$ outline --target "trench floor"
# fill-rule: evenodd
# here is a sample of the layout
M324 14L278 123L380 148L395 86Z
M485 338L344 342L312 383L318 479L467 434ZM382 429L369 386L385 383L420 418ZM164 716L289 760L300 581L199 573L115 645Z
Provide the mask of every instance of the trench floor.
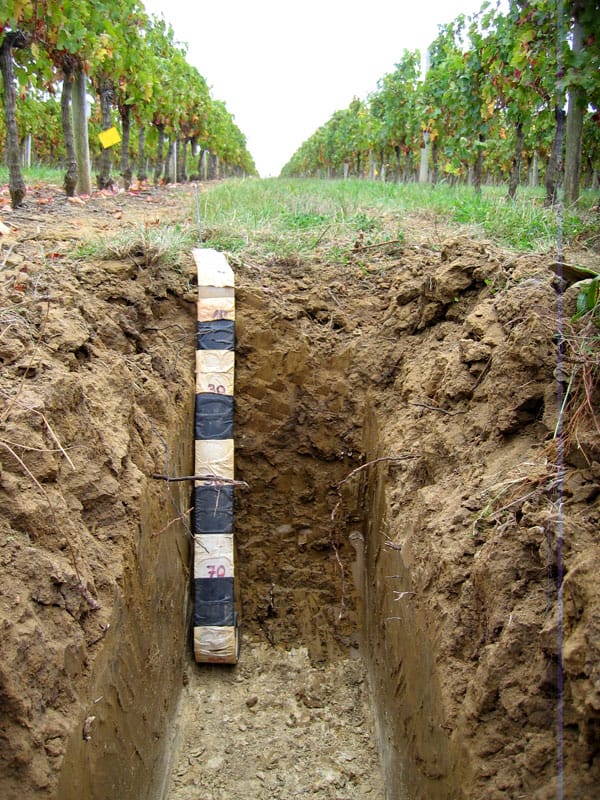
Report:
M167 800L234 800L250 798L257 800L294 800L300 797L337 800L383 800L384 794L367 683L358 650L351 648L348 656L323 664L312 666L305 647L272 646L248 634L243 640L240 663L235 667L189 665L182 699Z

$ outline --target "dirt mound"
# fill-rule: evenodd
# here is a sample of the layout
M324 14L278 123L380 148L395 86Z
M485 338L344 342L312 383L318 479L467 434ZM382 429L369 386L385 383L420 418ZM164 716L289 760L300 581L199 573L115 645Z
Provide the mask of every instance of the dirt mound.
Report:
M569 377L586 360L569 328L557 372L556 287L549 256L515 256L463 235L439 239L406 218L406 241L368 250L349 249L346 267L332 266L317 250L311 259L237 265L236 474L251 487L236 497L236 538L248 663L223 679L223 692L232 691L230 721L241 741L222 754L211 740L192 774L176 766L171 796L184 797L242 749L261 751L263 733L246 719L250 671L266 675L255 694L269 694L284 738L291 708L305 736L325 752L318 796L357 796L364 773L345 774L323 742L348 696L323 697L322 714L309 710L307 674L357 677L353 654L361 647L375 701L375 720L388 797L548 798L556 793L556 717L562 713L565 790L590 799L598 779L598 601L594 578L600 564L597 538L600 483L600 439L588 406L597 404L596 390ZM184 192L97 198L80 207L58 200L3 217L14 228L2 245L2 469L0 474L3 644L0 670L2 758L1 791L5 797L69 796L69 787L82 780L101 796L161 796L165 778L165 733L173 717L185 653L188 539L179 517L190 506L185 487L170 490L150 477L155 472L190 473L195 305L192 272L73 258L74 242L136 221L185 220L191 200ZM303 782L286 754L270 767L267 754L243 786L284 798ZM559 405L558 383L569 397L564 453L553 440ZM163 615L166 628L148 638L141 629ZM293 675L275 690L275 675L289 659ZM141 710L150 716L135 727L121 722ZM114 783L131 763L137 777ZM558 636L563 644L563 671L557 669ZM200 673L193 685L197 691L213 673Z

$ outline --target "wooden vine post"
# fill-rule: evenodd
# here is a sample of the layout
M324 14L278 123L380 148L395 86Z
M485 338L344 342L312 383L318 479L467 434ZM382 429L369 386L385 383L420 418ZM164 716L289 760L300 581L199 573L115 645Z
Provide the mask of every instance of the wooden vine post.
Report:
M430 134L426 129L422 131L423 142L420 151L419 176L418 180L420 184L427 183L429 180L429 162L431 149ZM422 78L424 82L427 74L430 67L431 59L429 48L425 55L425 60Z
M75 148L77 163L77 185L76 189L79 194L89 195L92 191L90 157L88 135L87 106L87 82L86 75L83 69L79 68L75 71L72 97L73 129L75 140Z
M197 662L235 664L239 655L238 615L234 607L234 546L233 541L234 443L233 439L235 319L234 275L224 255L212 249L195 249L193 253L198 273L198 306L194 435L195 443L195 475L204 479L195 481L193 506L194 560L194 657Z

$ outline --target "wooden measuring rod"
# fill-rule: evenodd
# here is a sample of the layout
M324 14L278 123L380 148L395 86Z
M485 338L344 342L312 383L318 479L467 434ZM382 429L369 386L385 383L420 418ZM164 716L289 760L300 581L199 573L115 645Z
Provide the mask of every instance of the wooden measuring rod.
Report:
M239 639L238 616L234 606L234 545L233 541L234 467L233 417L234 413L235 299L234 274L224 255L212 249L193 249L198 275L198 298L194 435L195 443L195 476L206 476L205 480L195 481L193 504L194 562L194 606L193 625L194 657L197 662L235 664L239 656Z

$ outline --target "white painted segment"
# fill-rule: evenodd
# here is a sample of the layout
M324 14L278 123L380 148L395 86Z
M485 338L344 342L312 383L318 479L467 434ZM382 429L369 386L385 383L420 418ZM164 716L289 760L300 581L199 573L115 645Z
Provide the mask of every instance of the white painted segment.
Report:
M196 355L196 393L214 393L233 396L234 390L234 373L235 355L233 351L225 350L197 350Z
M233 439L227 439L223 440L195 440L195 469L197 475L212 475L229 479L233 479L234 475L234 443ZM195 482L200 486L203 482Z
M194 653L196 662L211 663L237 663L238 657L238 630L234 627L203 626L194 628Z
M235 289L227 287L203 286L198 286L198 298L204 298L208 297L215 298L233 298L235 295Z
M199 286L235 287L234 274L223 253L209 248L204 249L194 248L192 252L197 268Z
M213 393L232 396L234 393L234 376L233 370L229 373L198 373L196 381L196 393Z
M227 373L234 370L235 355L234 351L230 350L196 350L196 366L197 372L214 373Z
M194 535L195 545L202 555L225 556L233 559L233 534L198 534Z
M234 567L233 534L201 534L195 536L194 559L194 579L234 577Z
M234 567L233 560L224 556L202 556L199 548L196 549L194 564L194 579L209 579L230 578L234 578Z
M234 298L199 298L197 305L197 318L199 322L208 322L225 319L228 320L235 320L235 302Z

